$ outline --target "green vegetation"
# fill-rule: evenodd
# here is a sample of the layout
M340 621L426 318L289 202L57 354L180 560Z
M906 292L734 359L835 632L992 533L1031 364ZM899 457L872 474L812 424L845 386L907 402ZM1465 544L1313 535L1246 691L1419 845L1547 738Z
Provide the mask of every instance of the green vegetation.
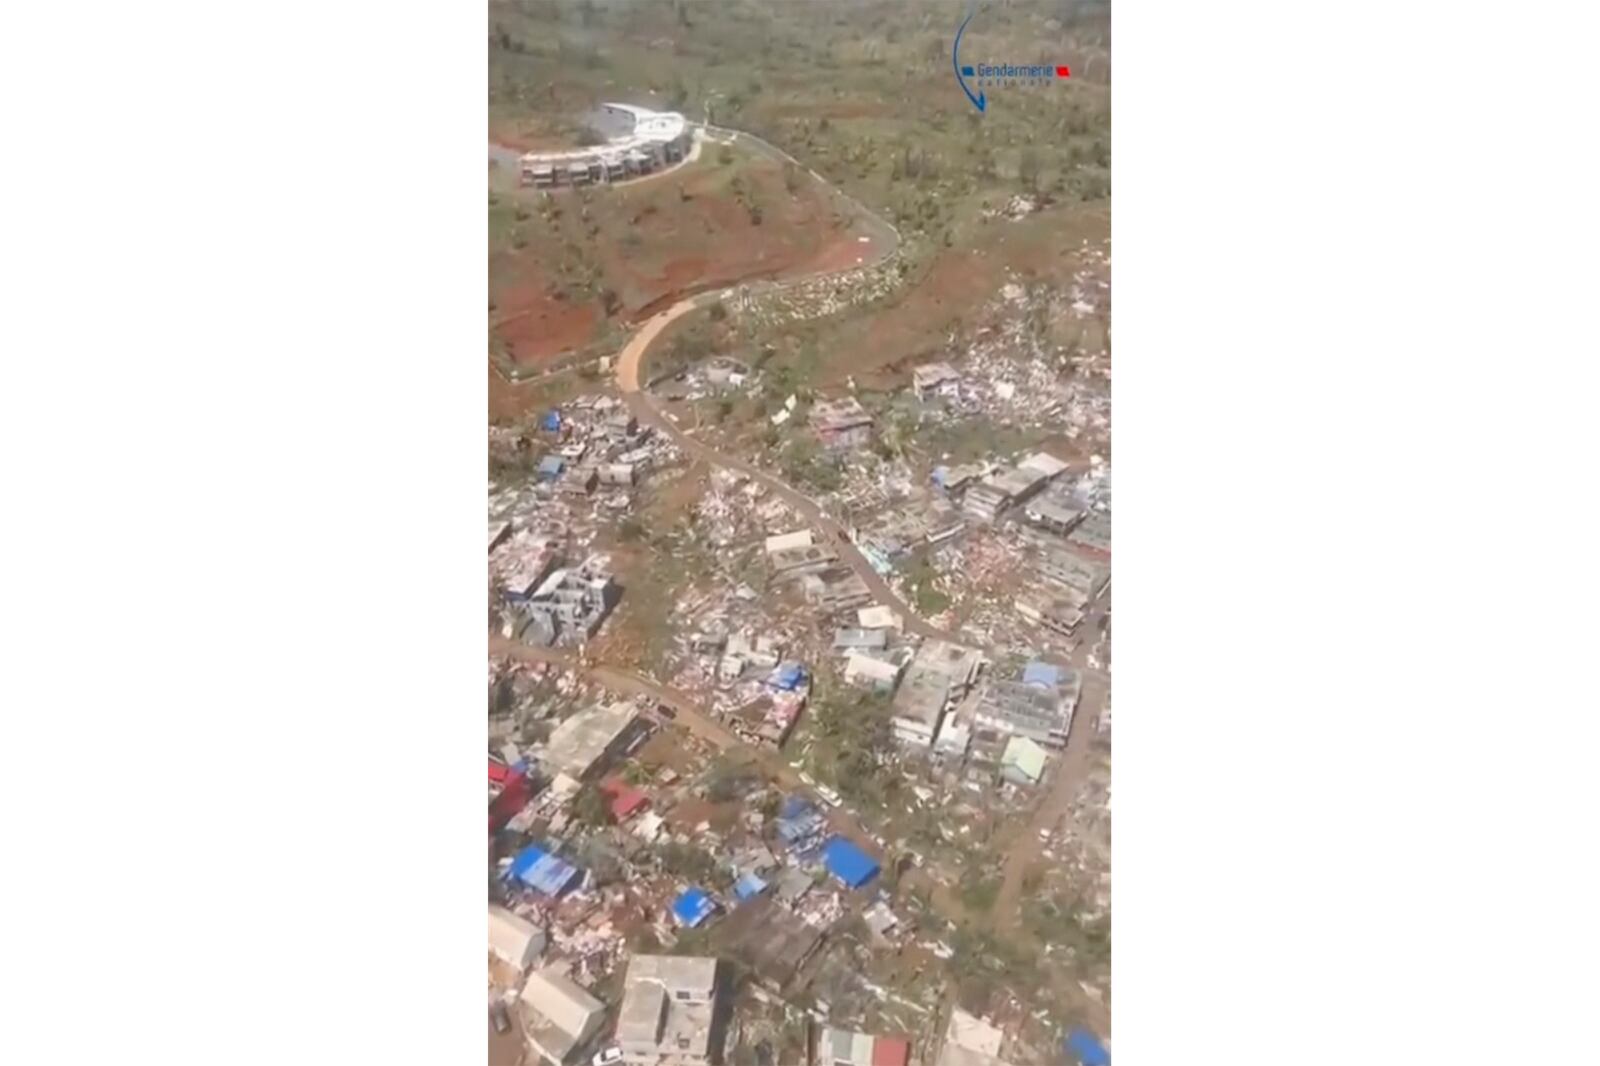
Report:
M1032 898L1024 902L1022 913L1024 928L1041 943L1071 950L1074 959L1083 970L1099 970L1109 965L1111 957L1111 929L1109 918L1086 919L1075 901L1060 895L1044 899Z
M890 758L895 750L890 723L890 702L888 696L858 690L838 682L829 682L819 677L804 719L808 768L818 779L831 784L852 807L865 810L881 810L898 797L902 781Z
M829 455L814 441L807 436L796 436L783 452L781 463L784 476L788 481L805 485L818 492L826 493L836 490L842 483L842 475L837 458Z
M962 877L960 884L960 896L963 906L974 912L986 912L992 908L1000 889L1000 879L993 867L983 868L972 867L968 869Z
M917 557L912 563L906 578L912 601L919 614L926 616L936 615L947 609L950 604L949 597L934 586L939 576L925 555Z
M527 136L576 137L585 110L601 97L653 96L653 104L761 135L906 228L938 240L946 228L959 232L974 221L985 199L998 204L1016 192L1071 203L1103 199L1110 191L1109 2L1045 0L985 7L968 31L967 46L984 54L1071 64L1074 76L1061 84L991 91L987 112L977 114L949 77L950 45L966 6L957 0L910 5L882 0L846 4L805 4L734 0L716 5L715 16L693 13L693 4L570 5L536 0L499 0L490 4L489 64L491 125Z
M581 788L573 799L572 812L574 819L580 824L592 830L606 827L612 823L609 804L604 794L591 782Z

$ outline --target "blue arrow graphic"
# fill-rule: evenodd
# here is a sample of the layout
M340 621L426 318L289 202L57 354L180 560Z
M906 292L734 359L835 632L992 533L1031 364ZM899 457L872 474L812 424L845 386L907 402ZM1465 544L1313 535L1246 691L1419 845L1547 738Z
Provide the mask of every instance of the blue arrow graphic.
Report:
M973 16L975 10L968 15L959 28L953 45L952 54L953 67L959 84L968 98L980 112L984 112L986 108L986 96L981 90L977 97L973 95L963 79L958 57L959 45L962 34Z

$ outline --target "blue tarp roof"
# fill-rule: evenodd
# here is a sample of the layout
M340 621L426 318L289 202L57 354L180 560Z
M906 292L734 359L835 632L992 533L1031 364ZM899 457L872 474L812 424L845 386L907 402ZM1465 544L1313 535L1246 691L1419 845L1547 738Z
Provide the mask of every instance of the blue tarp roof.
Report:
M536 845L530 845L516 855L509 870L509 875L547 896L558 896L569 887L581 875L581 871L557 856L548 853Z
M754 873L747 873L738 880L733 889L736 897L741 901L746 900L758 895L768 887L766 882Z
M800 687L807 676L803 664L796 662L783 662L775 669L768 678L766 683L772 687L787 691Z
M879 864L856 845L844 837L834 836L825 843L822 854L824 863L829 871L850 887L858 887L873 879L879 872Z
M673 914L681 923L693 927L701 923L714 910L714 904L708 894L699 888L691 887L678 896L672 907Z
M1027 665L1023 674L1024 683L1043 685L1049 687L1054 687L1058 685L1061 679L1061 671L1058 666L1040 661L1034 661Z
M1110 1060L1109 1054L1094 1034L1084 1028L1078 1028L1071 1031L1065 1041L1066 1049L1077 1056L1081 1066L1109 1066Z
M556 431L560 429L561 423L561 416L558 409L554 409L546 413L543 420L543 429L550 431Z

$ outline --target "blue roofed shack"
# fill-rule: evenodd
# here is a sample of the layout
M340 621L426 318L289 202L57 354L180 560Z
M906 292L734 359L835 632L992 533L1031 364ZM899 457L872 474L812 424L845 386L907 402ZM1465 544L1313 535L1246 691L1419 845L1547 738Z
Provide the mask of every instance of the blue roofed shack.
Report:
M552 432L558 432L561 428L562 423L559 409L553 409L546 413L542 421L542 428L547 431Z
M517 854L510 867L508 875L544 895L554 897L561 895L581 876L581 871L564 860L534 845L530 845Z
M1076 1057L1081 1066L1109 1066L1110 1055L1094 1034L1084 1028L1076 1028L1070 1032L1065 1041L1066 1049Z
M829 872L850 888L857 888L872 880L879 872L879 864L854 843L841 836L833 836L824 845L822 855L824 863Z
M743 875L735 884L733 890L737 899L744 901L756 897L766 890L768 884L753 872Z
M672 913L680 924L691 927L699 926L715 910L715 904L707 893L696 887L691 887L678 896L672 907Z

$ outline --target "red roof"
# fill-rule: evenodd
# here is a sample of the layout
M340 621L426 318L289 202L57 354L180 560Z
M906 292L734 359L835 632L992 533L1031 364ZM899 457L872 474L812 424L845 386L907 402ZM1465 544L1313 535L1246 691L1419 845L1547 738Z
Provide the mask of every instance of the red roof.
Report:
M610 809L614 818L620 822L649 803L648 798L642 791L629 785L617 778L611 778L602 782L600 786L601 791L610 798Z
M490 826L491 833L497 832L525 807L532 797L530 783L524 774L513 772L508 779L505 787L489 804Z
M874 1038L872 1060L872 1066L907 1066L910 1053L910 1045L908 1040L904 1038L879 1036Z
M510 768L504 763L490 756L488 760L488 780L497 783L504 783L511 773Z

